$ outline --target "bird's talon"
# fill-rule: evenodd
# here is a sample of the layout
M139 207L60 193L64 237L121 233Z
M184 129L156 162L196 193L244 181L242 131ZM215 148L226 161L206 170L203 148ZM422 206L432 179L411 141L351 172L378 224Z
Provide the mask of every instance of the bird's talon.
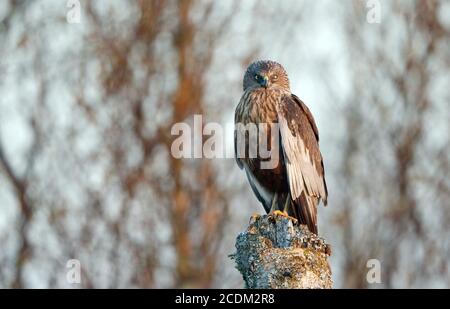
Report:
M272 215L277 216L287 217L288 216L287 213L283 212L279 210L275 210L272 214Z
M294 224L298 222L299 221L295 218L290 216L289 215L287 212L283 212L279 210L275 210L277 211L272 212L272 216L279 216L292 220Z

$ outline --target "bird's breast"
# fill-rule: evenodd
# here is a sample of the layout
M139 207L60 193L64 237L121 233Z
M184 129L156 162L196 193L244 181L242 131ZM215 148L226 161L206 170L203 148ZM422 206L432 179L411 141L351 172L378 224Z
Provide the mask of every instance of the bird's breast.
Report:
M278 122L277 111L277 106L280 100L280 95L277 91L273 91L266 89L258 89L244 93L243 97L241 101L243 106L242 111L242 119L246 123L253 123L257 124L264 123L269 124Z
M281 99L281 94L276 91L271 91L268 89L258 89L244 93L236 112L236 122L243 124L245 126L249 124L255 124L258 131L258 155L252 158L250 157L243 158L242 161L262 186L271 192L276 192L285 189L287 183L285 170L280 145L278 128L274 124L278 123L277 107ZM263 163L273 159L272 157L268 158L260 156L261 147L272 153L271 156L276 155L276 162L272 168L263 168ZM246 149L250 149L249 140L243 133L239 135L245 139L245 145ZM261 137L265 139L263 144ZM247 155L250 152L246 151Z

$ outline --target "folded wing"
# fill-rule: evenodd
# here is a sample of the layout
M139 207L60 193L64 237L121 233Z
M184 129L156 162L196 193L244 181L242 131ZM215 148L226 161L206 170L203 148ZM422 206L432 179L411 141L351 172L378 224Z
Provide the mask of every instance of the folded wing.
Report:
M284 96L280 103L278 113L280 129L281 141L291 196L295 207L294 211L302 221L308 225L313 232L317 232L317 203L321 199L326 206L328 194L324 174L323 162L319 147L319 137L317 128L311 113L304 103L295 96Z

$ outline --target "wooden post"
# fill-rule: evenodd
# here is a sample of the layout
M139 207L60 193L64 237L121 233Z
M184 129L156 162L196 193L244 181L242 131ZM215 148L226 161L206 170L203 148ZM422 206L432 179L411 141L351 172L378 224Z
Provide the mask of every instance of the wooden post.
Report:
M266 215L262 216L253 216L246 231L240 234L236 240L236 252L230 256L236 263L236 267L243 276L246 288L255 289L275 289L284 288L289 289L293 288L304 289L310 288L327 289L332 288L331 270L327 259L331 252L331 248L325 241L309 231L306 226L298 225L296 220L277 215Z

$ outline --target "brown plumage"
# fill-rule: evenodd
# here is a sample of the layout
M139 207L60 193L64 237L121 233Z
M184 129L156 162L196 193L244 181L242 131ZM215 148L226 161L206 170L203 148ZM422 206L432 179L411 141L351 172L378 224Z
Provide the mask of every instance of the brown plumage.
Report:
M264 207L267 213L280 210L298 219L301 224L306 224L311 231L317 234L317 205L321 199L326 206L328 193L325 180L322 156L319 147L319 133L313 117L307 106L296 96L291 93L287 73L281 65L272 61L259 61L250 65L246 72L243 83L244 93L236 109L235 116L236 129L235 134L235 153L238 166L246 172L250 184L255 194ZM252 151L252 132L257 132L256 144L258 151ZM265 165L275 157L275 164L269 168ZM270 150L272 156L262 155L264 149Z

